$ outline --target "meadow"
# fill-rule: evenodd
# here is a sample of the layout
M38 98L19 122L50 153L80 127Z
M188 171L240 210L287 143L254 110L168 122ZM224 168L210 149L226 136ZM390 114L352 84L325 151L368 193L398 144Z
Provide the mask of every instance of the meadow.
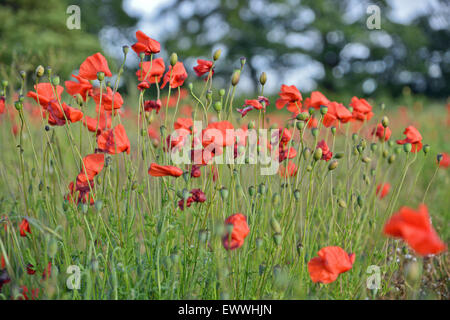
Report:
M280 84L280 94L266 98L263 91L268 77L263 73L258 81L260 91L249 97L236 97L236 90L246 60L241 60L225 89L212 86L215 65L220 64L220 51L214 52L209 60L199 60L194 70L185 70L181 52L165 61L157 56L161 49L158 42L138 31L136 44L123 48L124 60L118 70L111 70L102 54L96 53L83 61L73 79L59 79L57 70L40 66L31 74L22 73L1 83L0 116L0 257L0 299L420 299L448 299L449 188L450 108L443 102L420 102L409 92L404 93L404 103L393 104L357 97L342 101L331 101L320 92L302 93L289 84ZM138 54L141 62L136 68L136 95L121 95L119 85L127 55ZM257 160L265 153L280 166L273 174L260 174L266 165ZM188 162L175 163L173 154L186 150ZM267 129L266 135L251 139L250 131ZM216 163L227 154L235 161ZM194 121L202 121L202 127L194 127Z

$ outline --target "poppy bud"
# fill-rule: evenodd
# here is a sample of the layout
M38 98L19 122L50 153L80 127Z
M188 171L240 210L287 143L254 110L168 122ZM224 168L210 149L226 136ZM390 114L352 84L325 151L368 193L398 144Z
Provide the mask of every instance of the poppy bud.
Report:
M139 55L141 61L143 61L145 58L145 52L141 52Z
M5 89L8 85L8 81L6 80L2 80L2 85Z
M353 135L352 133L352 139L355 143L356 142L358 138L358 134L354 133Z
M220 58L221 54L221 49L217 49L214 53L213 56L213 60L216 61Z
M328 107L324 106L321 106L320 109L320 113L323 115L327 114L328 110Z
M371 161L371 158L366 156L362 158L362 162L367 164L368 163L372 162Z
M372 143L370 147L371 151L374 152L376 151L378 147L376 143Z
M312 136L316 137L317 136L319 132L318 128L314 128L311 130Z
M297 122L296 121L296 126L299 131L300 129L300 131L304 129L305 125L305 123L301 121Z
M220 89L219 92L219 96L223 97L225 94L225 89Z
M65 212L67 211L69 207L68 202L69 201L65 200L63 202L62 208L63 206L63 211Z
M400 154L402 150L402 147L401 146L397 146L394 151L396 155L397 154Z
M361 154L362 153L364 149L362 145L358 144L356 147L356 149L357 153Z
M314 115L315 111L316 110L312 107L311 106L308 110L308 112L311 116Z
M275 217L271 217L270 222L270 224L272 228L275 233L281 233L281 231L282 231L279 223Z
M431 148L430 145L427 144L423 146L423 150L424 154L430 153L429 152Z
M347 208L347 205L345 201L341 199L338 200L338 205L342 208Z
M210 101L211 103L212 97L212 91L210 90L208 90L206 94L206 98L209 104Z
M437 162L439 165L443 157L443 154L437 154Z
M264 86L267 80L267 74L264 72L262 72L260 76L260 80L259 78L260 84Z
M307 171L310 172L311 172L313 168L312 167L311 165L308 165L306 168Z
M387 128L389 124L389 120L388 117L384 116L381 121L382 126L385 128Z
M223 187L220 190L220 194L222 198L222 200L226 200L228 198L229 192L227 188Z
M51 78L52 85L57 86L60 84L60 80L59 76L55 76Z
M314 153L313 157L315 161L317 161L321 159L322 157L323 152L321 148L317 148L314 152Z
M311 152L310 148L306 147L305 147L303 151L303 156L306 161L309 157L311 153Z
M273 237L273 239L276 245L280 245L282 240L282 235L279 233L275 233Z
M98 200L94 202L96 203L94 204L97 211L97 212L101 211L101 210L103 206L103 202L102 200Z
M263 243L263 239L259 238L256 238L255 241L256 248L259 249L262 247Z
M122 47L122 50L125 56L126 54L127 56L127 54L129 51L129 46L125 45Z
M403 148L406 153L407 153L411 152L412 148L412 144L411 143L407 143L403 145Z
M336 127L332 126L331 129L332 134L335 135L336 133Z
M14 104L14 105L16 109L17 110L19 111L23 109L23 105L20 101L16 101Z
M42 191L44 187L44 185L42 181L41 181L38 186L39 191Z
M53 238L51 238L48 245L48 255L50 258L54 258L55 257L58 250L58 245L55 239Z
M299 190L297 189L296 189L293 194L296 201L298 201L300 198L301 194Z
M296 117L296 119L300 121L304 121L308 119L309 118L309 114L306 112L303 112L299 113Z
M160 128L160 132L162 136L164 136L166 131L166 127L163 125L161 125Z
M278 205L280 202L280 197L278 193L275 193L272 197L272 204L274 205Z
M248 129L254 129L255 127L255 123L252 121L251 120L248 124Z
M89 206L85 203L84 202L81 206L81 209L82 213L86 214L88 211Z
M48 78L50 78L52 73L52 68L49 66L47 66L46 71L47 69L47 74Z
M328 169L328 170L332 171L332 170L336 169L338 165L338 161L336 160L334 160L329 164Z
M25 80L26 76L26 72L22 70L21 72L20 70L20 75L23 80Z
M178 61L178 57L176 53L172 53L170 57L170 63L172 67L175 66Z
M245 57L241 57L240 60L241 68L243 68L246 62L246 58Z
M214 105L214 109L216 112L220 112L222 109L222 102L218 101L217 102L216 101Z
M344 154L345 153L339 152L337 152L334 157L335 159L339 159L343 158Z
M359 207L362 207L364 203L363 197L360 195L358 195L357 199L357 203Z
M240 70L235 70L232 76L232 81L231 79L232 86L236 86L239 82L240 78Z
M242 187L239 183L237 186L236 184L235 190L238 197L241 198L244 194L244 192Z
M392 155L388 158L388 163L390 164L394 162L396 158L396 157L394 154Z
M388 141L388 145L391 149L394 145L394 141L390 140Z
M389 154L387 150L383 150L382 155L384 158L387 158Z
M44 67L41 65L40 65L36 68L35 73L35 74L37 78L41 78L44 75L45 71Z
M254 186L250 186L248 189L248 192L250 196L253 196L255 194L255 190L256 191Z
M263 183L261 183L258 187L258 193L262 195L266 194L267 189L265 184Z

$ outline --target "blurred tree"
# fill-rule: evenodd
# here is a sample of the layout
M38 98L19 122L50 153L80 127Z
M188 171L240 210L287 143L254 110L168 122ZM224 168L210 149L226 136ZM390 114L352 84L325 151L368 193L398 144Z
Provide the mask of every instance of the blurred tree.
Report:
M100 1L90 0L47 0L43 1L27 0L0 0L0 64L1 78L6 76L10 73L15 74L19 70L33 71L39 63L45 66L50 65L60 76L68 77L73 69L77 68L82 61L89 55L102 50L98 37L99 32L104 28L113 27L119 32L126 33L126 28L132 27L136 24L136 20L126 15L122 8L122 0L104 0ZM75 29L71 30L67 27L66 22L71 13L66 13L68 5L79 5L81 14L81 29Z
M162 41L169 52L176 51L182 52L184 57L196 57L208 55L216 47L225 47L221 65L229 66L242 56L246 56L251 78L255 84L259 73L268 69L279 75L290 75L280 80L295 84L300 82L299 78L311 70L312 80L328 92L346 92L357 95L378 94L401 94L403 86L409 86L415 91L438 97L446 97L450 83L450 30L448 16L450 9L448 2L442 0L407 25L394 22L390 17L390 1L319 0L251 0L247 1L229 0L203 1L195 0L178 0L164 8L158 16L162 19L178 20L178 32L166 33ZM365 23L369 15L365 11L370 4L377 4L381 10L381 30L369 30ZM292 74L300 67L304 71Z

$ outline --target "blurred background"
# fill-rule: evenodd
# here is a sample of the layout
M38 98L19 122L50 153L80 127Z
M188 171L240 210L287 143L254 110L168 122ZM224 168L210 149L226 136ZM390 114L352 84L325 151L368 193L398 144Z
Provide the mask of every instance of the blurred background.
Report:
M248 94L255 92L260 72L266 71L269 80L265 89L268 94L276 94L281 84L294 84L304 93L319 89L332 98L354 96L394 99L405 94L405 90L427 98L445 101L450 94L450 2L442 0L398 0L376 1L351 0L100 0L0 0L0 77L18 77L18 70L33 71L39 64L51 66L63 79L67 79L86 57L98 51L104 52L111 64L112 71L122 61L122 45L132 45L135 41L135 33L138 29L162 43L161 57L167 59L171 52L177 52L180 60L184 62L191 81L196 79L192 70L197 58L211 59L212 50L222 48L222 57L216 69L215 82L216 87L227 87L229 77L234 69L240 67L239 58L246 57L247 61L240 85L240 92ZM66 12L68 5L78 5L81 10L81 29L67 29L66 22L70 15ZM368 29L367 22L373 13L367 11L370 4L380 7L380 29ZM138 62L137 56L131 51L127 60L128 74L122 82L136 81L134 75Z

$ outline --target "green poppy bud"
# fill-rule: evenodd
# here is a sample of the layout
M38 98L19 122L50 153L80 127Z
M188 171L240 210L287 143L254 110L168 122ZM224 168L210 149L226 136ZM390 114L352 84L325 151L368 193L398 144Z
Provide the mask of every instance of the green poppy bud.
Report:
M239 82L240 78L240 70L235 70L232 76L231 82L232 84L232 86L236 86Z
M316 148L316 151L315 149L313 157L315 161L317 161L321 159L323 154L323 152L321 148Z
M127 55L127 54L129 51L129 46L125 45L122 47L123 54L126 55Z
M297 121L299 122L296 122L296 125L297 129L301 131L302 130L303 130L305 126L305 122L301 121Z
M139 56L141 61L143 61L145 58L145 52L140 52Z
M278 193L275 193L272 197L272 204L275 206L279 204L280 202L280 197Z
M281 233L281 227L278 221L275 217L271 217L270 222L270 224L272 228L275 233Z
M332 160L334 161L331 161L328 167L328 170L332 171L332 170L336 169L338 165L338 161L336 160Z
M315 111L315 109L311 107L308 109L308 111L311 116L314 115Z
M343 158L344 157L344 153L342 152L337 152L334 157L334 158L339 159Z
M353 135L352 133L352 139L355 143L356 142L358 138L358 134L354 133Z
M216 112L220 112L222 109L222 102L220 101L218 101L214 103L214 109Z
M175 66L178 61L178 57L176 53L172 53L170 57L170 63L172 67Z
M265 184L263 183L261 183L258 187L258 193L262 195L266 194L267 189Z
M245 57L241 57L240 60L241 68L243 68L246 63L246 58Z
M402 150L402 147L401 146L397 146L394 150L395 154L400 154Z
M362 196L360 195L358 195L357 199L357 203L359 207L362 207L364 203L364 200Z
M327 114L328 110L328 107L324 106L321 106L320 109L320 113L323 115Z
M336 133L336 127L332 126L330 130L331 130L332 134L335 135Z
M429 153L431 149L430 145L427 144L423 146L423 150L424 154L428 154Z
M389 124L389 120L388 117L384 116L381 121L382 126L385 128L387 128Z
M403 145L403 148L406 153L407 153L411 152L412 148L412 144L411 143L407 143Z
M52 84L52 85L56 86L60 84L60 80L59 76L55 76L51 78Z
M222 97L225 95L225 88L224 90L223 88L219 90L219 96Z
M256 190L254 186L250 186L248 189L248 192L250 196L253 196L254 195Z
M221 49L217 49L214 53L213 56L213 60L216 61L220 58L221 54Z
M396 158L395 154L392 154L388 159L388 163L390 164L394 162Z
M376 143L372 143L370 147L371 151L374 152L377 150L378 146Z
M347 205L345 201L341 199L338 200L338 205L342 208L347 208Z
M312 167L311 165L308 165L306 168L307 171L310 172L311 172L313 168Z
M260 80L259 78L260 84L264 86L267 80L267 74L264 72L262 72L260 76Z
M443 154L439 153L441 154L437 154L437 161L439 165L443 157Z
M319 129L318 128L314 128L311 130L312 136L317 137L318 133L319 133Z
M2 85L5 89L7 87L9 83L8 82L7 80L2 80Z
M250 130L255 128L255 124L254 121L250 121L248 124L248 129L250 129Z
M23 80L25 80L26 76L26 72L22 70L21 72L20 70L20 75Z
M305 121L309 118L309 114L306 112L302 112L300 113L296 116L297 121L298 120L301 121Z
M35 74L37 78L41 78L44 75L45 71L44 67L41 65L40 65L36 68L35 73Z
M101 83L105 78L105 73L100 71L100 72L97 73L97 78Z
M220 193L222 200L226 200L228 198L229 192L227 188L223 187L220 189Z

